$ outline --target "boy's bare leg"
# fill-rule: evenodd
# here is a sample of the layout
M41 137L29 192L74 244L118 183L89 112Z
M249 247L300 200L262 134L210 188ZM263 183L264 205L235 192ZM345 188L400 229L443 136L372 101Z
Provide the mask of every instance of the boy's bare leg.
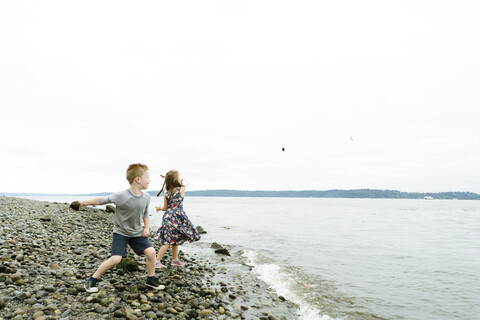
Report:
M153 277L155 274L155 250L153 247L149 247L143 251L147 258L146 267L147 265L147 276L149 277Z
M163 256L166 252L170 246L169 244L164 244L159 250L159 251L156 258L157 261L161 261L161 260Z
M172 245L172 259L176 260L177 258L178 260L178 245Z
M92 277L96 279L98 279L106 272L117 265L122 259L122 256L117 255L113 255L108 259L101 264L95 272Z

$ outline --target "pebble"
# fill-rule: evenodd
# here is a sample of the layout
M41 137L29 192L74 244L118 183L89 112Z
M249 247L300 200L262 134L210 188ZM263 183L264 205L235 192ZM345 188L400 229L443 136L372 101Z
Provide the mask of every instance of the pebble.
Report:
M140 310L144 312L150 311L153 308L149 305L147 304L143 304L140 306Z
M178 312L177 310L171 307L167 307L166 310L168 312L173 314L177 314Z
M148 320L148 318L153 319L157 319L157 315L153 312L151 311L147 311L149 312L146 312L145 316Z
M115 310L114 313L114 317L119 318L124 317L124 313L120 310Z
M32 319L36 320L38 318L44 315L43 311L38 311L34 313L32 317Z

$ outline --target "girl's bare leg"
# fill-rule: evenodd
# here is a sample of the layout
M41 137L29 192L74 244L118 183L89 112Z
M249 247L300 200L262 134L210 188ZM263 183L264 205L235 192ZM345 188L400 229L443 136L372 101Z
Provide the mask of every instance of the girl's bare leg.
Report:
M178 259L178 245L172 245L172 258L173 260Z
M162 246L158 252L156 259L157 261L161 261L162 258L170 246L169 244L166 244L162 245Z

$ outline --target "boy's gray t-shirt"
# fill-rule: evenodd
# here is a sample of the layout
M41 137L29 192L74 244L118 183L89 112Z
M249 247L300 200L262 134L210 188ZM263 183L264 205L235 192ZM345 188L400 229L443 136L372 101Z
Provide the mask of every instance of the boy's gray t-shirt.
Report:
M148 209L150 201L150 195L143 191L141 196L134 196L128 188L126 190L118 192L108 196L99 198L101 205L112 203L116 205L116 211L114 215L114 227L113 232L128 237L139 237L143 234L142 218L148 218Z

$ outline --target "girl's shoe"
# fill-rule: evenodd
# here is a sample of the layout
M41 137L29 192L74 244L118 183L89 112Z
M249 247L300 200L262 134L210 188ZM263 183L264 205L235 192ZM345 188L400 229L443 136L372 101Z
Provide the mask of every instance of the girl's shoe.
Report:
M165 267L165 265L163 265L160 261L156 261L155 266L156 269L160 269Z
M177 259L176 260L172 260L171 264L172 266L183 267L184 265L184 263Z

